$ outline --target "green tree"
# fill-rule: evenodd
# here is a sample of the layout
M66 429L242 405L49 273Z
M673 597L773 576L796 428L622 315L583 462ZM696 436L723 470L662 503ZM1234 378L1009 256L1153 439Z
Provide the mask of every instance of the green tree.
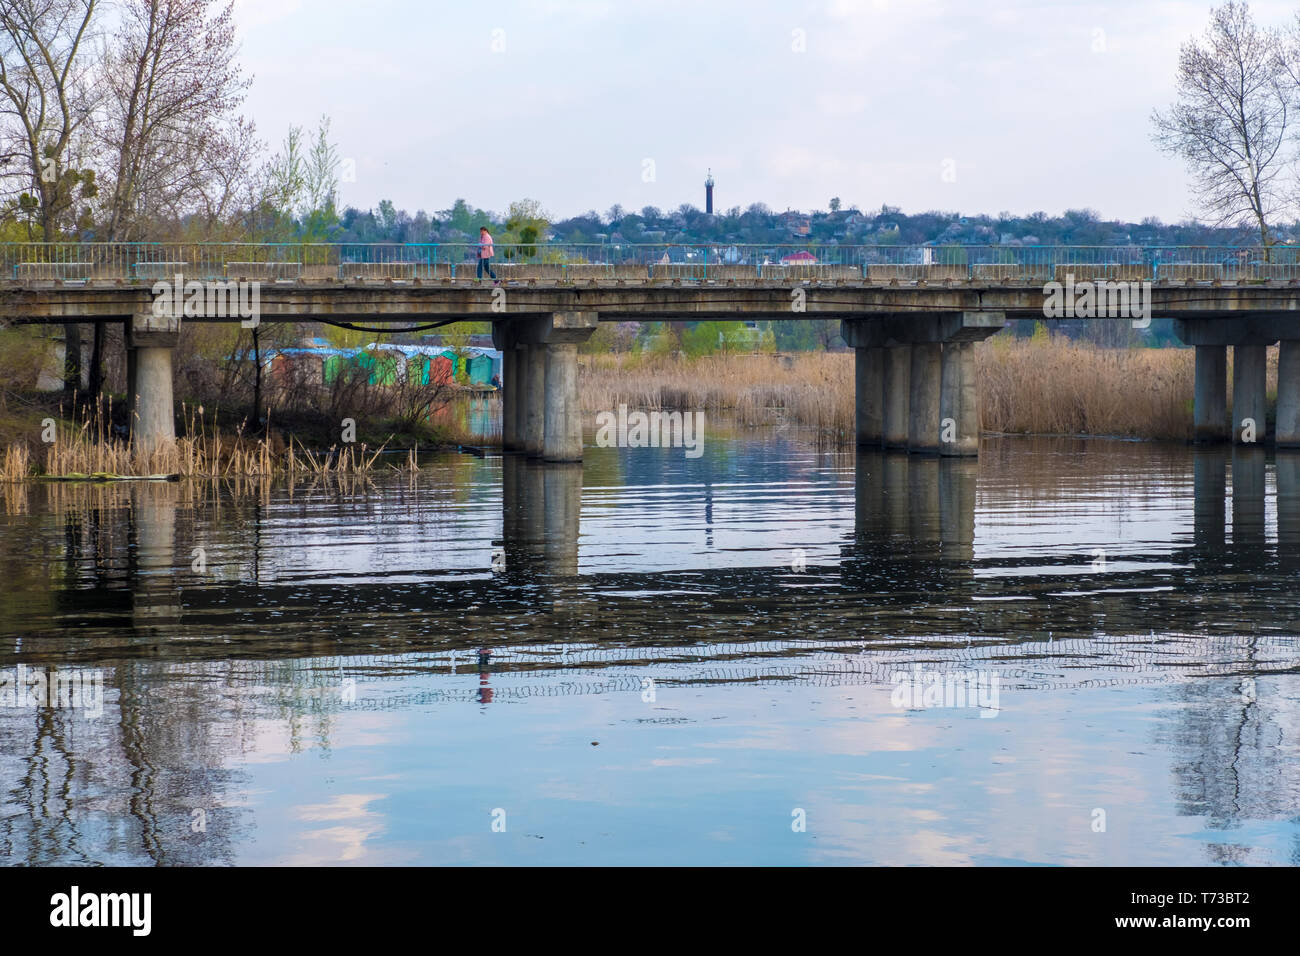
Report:
M536 245L549 226L549 216L538 201L529 198L510 203L506 218L505 230L499 241L507 247L502 254L508 259L518 256L524 259L532 259L537 253Z

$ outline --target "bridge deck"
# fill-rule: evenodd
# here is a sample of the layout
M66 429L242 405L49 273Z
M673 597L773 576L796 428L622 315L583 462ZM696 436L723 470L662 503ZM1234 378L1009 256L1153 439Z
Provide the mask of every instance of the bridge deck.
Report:
M306 321L335 318L400 323L422 318L500 321L567 311L595 311L601 320L769 320L846 319L959 312L1001 312L1010 316L1043 317L1047 296L1043 284L1024 280L980 281L754 280L591 280L579 281L509 280L495 286L491 281L366 279L345 281L283 279L257 283L261 321ZM41 323L114 321L152 311L155 297L152 281L94 280L0 281L0 318L22 323ZM1299 279L1238 282L1228 280L1156 282L1149 286L1150 311L1157 317L1238 319L1300 312ZM239 321L237 314L184 313L185 321Z

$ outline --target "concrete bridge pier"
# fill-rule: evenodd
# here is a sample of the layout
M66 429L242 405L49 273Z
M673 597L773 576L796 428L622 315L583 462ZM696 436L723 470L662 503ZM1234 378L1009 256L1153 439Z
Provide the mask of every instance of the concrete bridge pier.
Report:
M546 359L544 346L526 344L516 348L522 359L519 372L520 396L516 411L522 431L520 437L520 449L531 458L541 458L544 436L545 406Z
M973 457L978 455L980 427L974 345L972 341L954 341L943 344L939 417L940 421L940 453L947 457Z
M911 353L909 419L907 448L910 453L938 455L940 449L940 421L942 357L943 344L924 342L912 344Z
M180 319L144 313L134 315L126 325L126 344L128 352L128 402L132 444L137 450L147 453L173 446L175 439L172 354L179 340Z
M577 383L577 344L555 343L546 346L545 419L542 457L544 461L562 463L577 462L582 460L582 426Z
M518 344L508 325L504 322L495 322L493 326L493 346L502 351L502 448L504 452L523 451L523 405L521 393L524 385L522 370L524 363L524 347Z
M524 452L525 387L526 356L525 348L512 342L508 349L503 350L504 376L502 381L506 391L503 409L503 438L505 442L505 450L509 452ZM507 420L510 427L504 426Z
M511 345L502 349L502 450L507 453L517 451L520 443L520 423L518 418L519 396L518 379L519 363L516 349Z
M883 418L884 446L893 449L906 449L908 444L910 395L911 345L902 345L885 349L883 382L884 400Z
M577 346L589 338L597 327L598 317L594 311L569 311L514 322L503 334L513 335L527 356L523 364L525 384L520 390L524 407L521 411L516 405L516 415L523 418L523 446L530 457L539 457L548 462L569 463L582 461L582 423L577 384Z
M907 448L909 452L954 457L978 456L979 434L978 384L973 344L1005 328L1005 312L933 312L899 317L889 314L842 321L842 336L857 352L856 376L859 444L870 444L872 413L878 396L871 373L879 360L882 401L883 444L888 448Z
M884 438L885 385L884 379L885 348L860 348L855 350L855 413L856 445L866 448L878 448L882 446Z
M1266 386L1267 346L1250 344L1234 346L1233 395L1233 442L1240 444L1264 443L1267 429Z
M1263 444L1267 436L1266 409L1266 348L1283 339L1285 355L1279 361L1278 434L1280 444L1284 432L1294 433L1295 412L1287 409L1300 409L1294 398L1300 398L1300 358L1295 356L1296 343L1286 343L1296 335L1294 313L1264 313L1226 318L1196 318L1175 320L1175 330L1181 341L1196 348L1196 370L1194 416L1196 441L1231 441L1247 445L1249 433L1244 424L1248 418L1254 421L1254 444ZM1231 422L1226 407L1226 349L1229 345L1234 348L1233 405Z
M1216 442L1228 440L1230 429L1226 399L1227 379L1227 348L1222 345L1197 345L1195 349L1194 420L1194 439L1199 442Z
M1278 368L1277 409L1275 431L1275 443L1281 448L1300 448L1300 340L1284 340L1280 344Z

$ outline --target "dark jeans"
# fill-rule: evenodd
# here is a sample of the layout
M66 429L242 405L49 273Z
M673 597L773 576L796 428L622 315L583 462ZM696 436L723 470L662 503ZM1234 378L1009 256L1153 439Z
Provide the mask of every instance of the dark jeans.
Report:
M493 280L498 279L491 267L491 257L485 258L481 257L478 259L477 272L477 279L482 280L485 269Z

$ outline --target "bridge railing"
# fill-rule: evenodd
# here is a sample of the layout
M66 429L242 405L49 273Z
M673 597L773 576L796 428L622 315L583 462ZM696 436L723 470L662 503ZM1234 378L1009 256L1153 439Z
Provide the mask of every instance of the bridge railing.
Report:
M596 279L709 281L850 279L875 282L956 281L1036 283L1095 280L1128 281L1255 281L1300 279L1300 247L1182 246L1035 246L987 244L855 245L820 242L753 244L725 243L495 243L493 267L500 277L574 282ZM0 243L0 282L114 280L146 284L181 276L204 281L245 279L266 281L457 280L476 277L479 248L476 243Z

